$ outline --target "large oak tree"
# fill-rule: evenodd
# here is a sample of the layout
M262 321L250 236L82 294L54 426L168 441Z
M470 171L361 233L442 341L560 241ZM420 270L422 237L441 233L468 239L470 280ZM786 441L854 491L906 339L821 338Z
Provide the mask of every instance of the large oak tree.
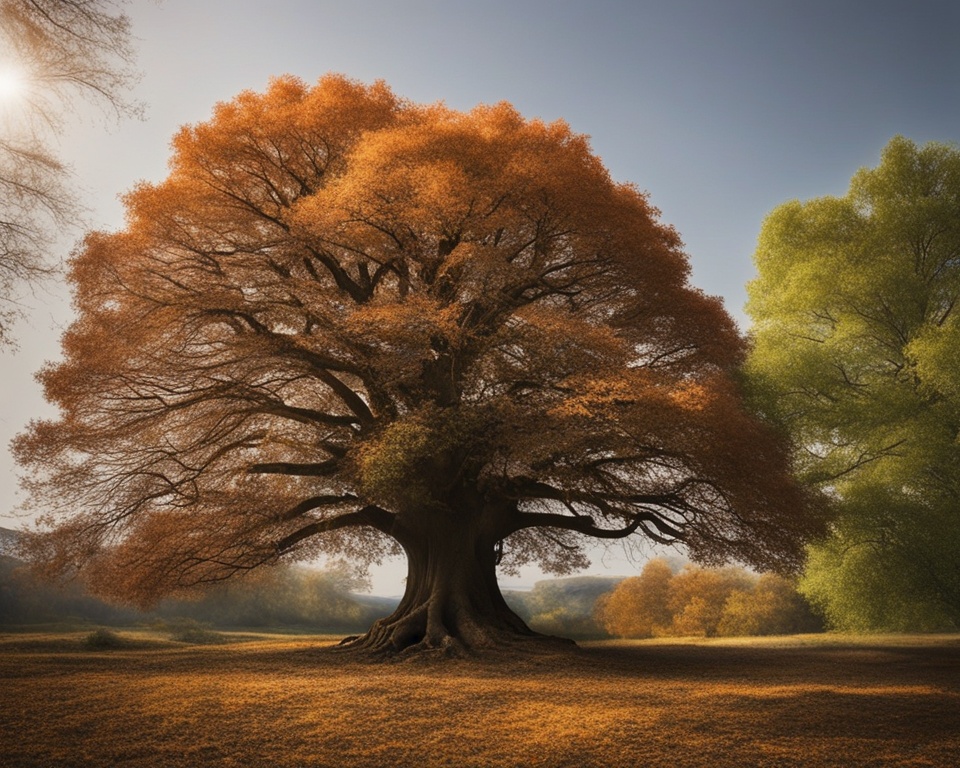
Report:
M732 374L744 356L744 343L720 302L687 285L689 268L678 237L634 186L614 183L584 138L562 124L525 120L506 103L462 112L398 100L383 83L367 87L330 75L311 88L288 76L217 107L210 122L185 128L174 139L170 176L160 184L142 184L125 197L129 222L122 232L90 234L71 262L77 319L63 338L64 361L40 373L48 398L62 409L60 420L34 423L16 445L38 508L52 508L50 531L33 539L34 555L56 573L85 565L91 584L104 595L143 601L287 558L340 553L363 563L402 549L410 566L399 609L354 643L375 650L487 646L532 634L500 597L495 570L534 561L558 573L584 565L583 542L631 536L681 544L703 562L733 557L763 567L796 565L802 540L818 523L788 474L781 444L743 408Z

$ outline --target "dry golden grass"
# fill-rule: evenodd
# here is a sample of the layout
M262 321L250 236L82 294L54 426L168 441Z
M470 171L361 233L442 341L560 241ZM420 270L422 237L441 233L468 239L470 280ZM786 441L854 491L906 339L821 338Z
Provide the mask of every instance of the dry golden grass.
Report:
M832 636L749 641L596 643L575 652L475 661L363 663L323 648L331 638L248 636L226 645L182 646L146 633L121 633L130 645L123 649L96 651L83 647L83 635L0 635L0 739L0 766L26 766L606 766L960 766L960 637L844 639Z

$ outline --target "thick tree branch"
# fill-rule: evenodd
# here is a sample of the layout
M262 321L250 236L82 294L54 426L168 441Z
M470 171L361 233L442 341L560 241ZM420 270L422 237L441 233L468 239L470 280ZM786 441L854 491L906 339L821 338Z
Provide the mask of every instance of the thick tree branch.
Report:
M283 513L279 518L281 520L293 520L307 512L324 507L334 506L347 503L355 502L359 499L353 494L328 494L315 496L305 500Z
M330 476L336 473L340 466L339 462L333 460L319 463L301 463L279 462L254 464L247 468L247 474L275 474L306 477L321 477Z
M369 526L385 533L390 533L394 520L393 514L377 506L369 505L359 510L327 520L317 521L303 527L278 542L276 548L279 554L287 552L300 542L315 535L350 527L358 527Z
M649 513L634 513L632 521L623 528L615 529L608 529L597 527L592 518L587 516L570 516L552 513L519 513L514 522L512 533L522 529L543 527L550 528L558 528L587 535L595 538L606 539L618 539L627 537L633 533L645 522L657 523L657 517Z

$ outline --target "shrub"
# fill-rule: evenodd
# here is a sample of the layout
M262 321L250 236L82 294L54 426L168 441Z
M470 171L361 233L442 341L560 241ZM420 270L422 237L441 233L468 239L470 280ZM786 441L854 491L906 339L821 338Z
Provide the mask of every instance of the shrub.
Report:
M124 646L125 642L119 635L110 630L101 628L87 635L84 641L85 646L91 649L100 650L116 649Z
M212 630L192 619L179 618L168 621L158 621L152 625L155 630L167 633L171 639L177 642L200 645L219 644L227 642L227 637L221 633Z

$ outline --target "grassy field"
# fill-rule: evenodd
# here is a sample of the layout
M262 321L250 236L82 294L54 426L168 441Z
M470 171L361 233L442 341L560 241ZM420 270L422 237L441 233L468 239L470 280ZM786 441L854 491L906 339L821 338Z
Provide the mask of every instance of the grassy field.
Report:
M84 644L85 634L0 634L0 766L540 766L712 766L960 766L960 636L842 638L832 635L734 641L585 643L579 651L476 661L361 663L327 649L331 637L233 635L223 644L188 645L148 632L120 632L125 646L95 651Z

